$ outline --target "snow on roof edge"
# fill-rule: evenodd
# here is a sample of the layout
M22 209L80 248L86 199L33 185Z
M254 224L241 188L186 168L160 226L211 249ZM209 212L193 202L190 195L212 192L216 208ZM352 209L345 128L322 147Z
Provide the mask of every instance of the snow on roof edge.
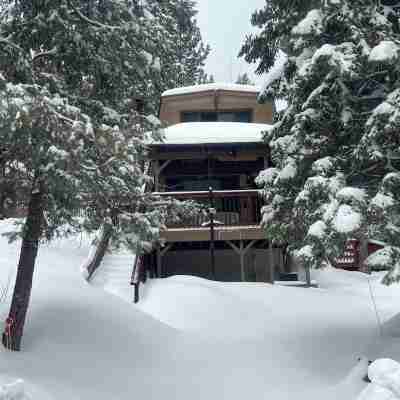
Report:
M204 84L182 87L170 89L163 92L161 96L164 97L169 96L189 94L215 90L236 91L241 92L256 93L256 94L260 92L260 88L258 86L248 85L235 84L231 83L212 83L208 84Z
M263 132L272 128L273 125L252 123L228 122L194 122L192 123L180 123L164 129L164 141L150 143L153 145L191 145L214 144L252 143L263 143Z

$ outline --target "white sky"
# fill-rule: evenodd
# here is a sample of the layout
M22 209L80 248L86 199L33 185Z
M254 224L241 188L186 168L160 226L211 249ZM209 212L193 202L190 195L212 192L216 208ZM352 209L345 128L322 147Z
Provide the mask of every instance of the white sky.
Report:
M254 30L250 22L251 15L256 9L260 9L264 7L266 0L197 0L197 8L199 12L197 16L198 24L201 30L203 40L211 46L211 51L206 64L206 72L214 75L216 82L230 82L235 81L239 73L248 72L252 79L258 84L262 84L262 79L252 73L257 66L248 64L242 59L238 59L237 55L245 38L246 34Z

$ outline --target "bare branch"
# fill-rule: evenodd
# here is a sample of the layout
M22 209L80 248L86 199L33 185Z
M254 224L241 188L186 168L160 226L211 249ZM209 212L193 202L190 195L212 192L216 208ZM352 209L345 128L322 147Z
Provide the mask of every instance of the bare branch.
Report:
M32 61L33 63L37 61L39 59L45 57L53 56L57 53L57 49L55 46L54 48L48 51L46 51L35 54L32 55Z

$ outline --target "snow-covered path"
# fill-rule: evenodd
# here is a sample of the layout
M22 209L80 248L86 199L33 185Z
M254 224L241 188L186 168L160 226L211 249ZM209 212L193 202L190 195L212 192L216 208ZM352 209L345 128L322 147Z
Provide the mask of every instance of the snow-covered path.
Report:
M91 285L102 288L108 292L123 298L125 300L131 302L133 301L133 288L130 284L132 271L135 259L135 255L128 252L116 254L106 254L100 266L94 274L91 280Z
M319 276L323 289L290 288L267 285L225 284L189 277L177 277L154 281L144 286L143 299L137 306L132 304L133 290L129 284L132 256L110 255L106 267L95 277L93 285L88 285L81 277L79 267L87 255L89 244L76 239L57 241L50 246L43 246L40 251L32 296L32 303L24 339L24 351L17 355L0 349L0 385L18 377L24 379L33 400L55 399L59 400L90 399L102 400L139 398L148 399L264 399L285 400L291 398L312 400L331 397L345 400L350 390L339 396L335 387L355 364L358 356L364 354L376 337L376 324L364 276L326 271ZM0 281L6 279L7 271L15 267L19 244L9 246L2 237L0 241L1 256ZM384 288L373 281L378 303L384 302L385 318L391 316L398 304L399 295L389 300L388 292L394 297L394 290ZM6 229L3 222L0 231Z

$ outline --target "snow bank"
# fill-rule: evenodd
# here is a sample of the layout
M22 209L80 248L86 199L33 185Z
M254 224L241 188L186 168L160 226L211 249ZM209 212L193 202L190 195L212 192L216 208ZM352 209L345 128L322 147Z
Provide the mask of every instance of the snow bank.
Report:
M263 132L272 128L271 125L265 124L230 122L201 122L199 123L181 123L169 127L164 130L164 140L155 144L185 145L192 144L211 144L234 143L257 143L263 141Z
M24 381L22 380L16 380L15 382L8 384L7 384L0 386L0 400L26 400L30 399L26 396L25 392Z
M150 399L166 398L179 400L265 398L284 400L294 397L300 400L318 400L326 398L326 393L346 376L358 357L376 337L376 322L369 295L367 277L362 274L328 269L318 273L319 289L309 289L275 286L267 284L210 282L204 279L183 276L152 280L142 287L142 301L137 305L132 304L133 292L129 282L133 256L106 255L112 267L98 270L94 279L96 286L88 285L82 278L79 269L89 252L90 241L78 236L61 239L40 248L34 277L32 297L21 353L15 354L0 348L0 372L8 376L19 377L25 381L24 396L32 400L51 399L31 390L32 381L56 400L94 399L99 400L139 398ZM400 290L381 286L373 274L372 282L380 312L386 317L398 312ZM15 269L20 243L9 244L0 236L0 251L1 257L0 280L4 280L10 268ZM345 388L336 399L350 399L349 390ZM8 223L0 222L0 235ZM0 386L14 381L0 381ZM118 296L109 294L110 287Z
M229 83L211 83L209 84L203 84L183 87L171 89L163 92L161 97L170 96L181 95L195 93L206 91L214 91L218 90L233 91L245 92L254 93L259 93L260 89L259 87L251 85L245 85Z
M361 357L356 364L350 371L346 377L337 385L333 388L328 393L327 399L332 400L355 400L358 396L364 389L366 387L366 383L363 379L367 376L368 368L368 359L365 357Z
M400 399L400 364L392 359L378 359L369 366L368 371L368 376L372 383L364 390L358 398L358 400L396 400Z

